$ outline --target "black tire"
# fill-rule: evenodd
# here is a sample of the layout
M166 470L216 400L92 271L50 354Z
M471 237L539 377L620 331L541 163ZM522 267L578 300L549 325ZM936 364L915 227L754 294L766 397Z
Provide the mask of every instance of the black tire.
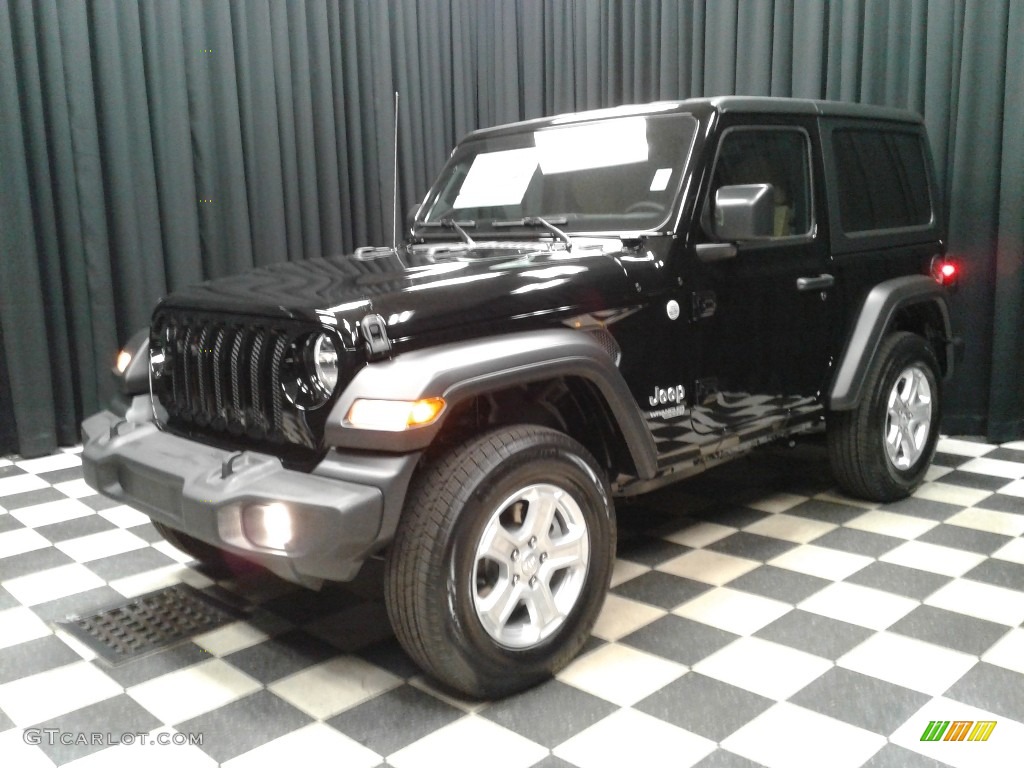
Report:
M942 400L938 364L932 348L921 336L907 332L894 332L885 337L868 373L861 401L852 411L832 412L828 413L827 440L832 471L841 488L851 495L874 501L887 502L907 497L921 484L933 457L938 439ZM905 395L922 390L927 385L927 405L915 402L921 395L913 395L915 416L927 413L927 418L912 418L900 423L901 415L909 417L912 411L902 402ZM905 440L907 434L917 435L920 439ZM917 389L908 389L916 379ZM900 413L891 412L890 404Z
M390 619L400 643L423 669L447 687L474 697L497 697L530 687L565 666L585 643L601 608L610 581L616 543L614 508L604 475L588 452L568 436L545 427L525 425L503 428L463 443L420 471L410 488L403 516L385 563L385 597ZM510 548L504 562L479 555L486 539ZM484 626L496 612L482 607L491 598L510 607L508 617ZM546 623L536 620L543 602L552 607L565 597L557 615ZM566 545L587 551L571 565L558 566L568 561ZM549 518L540 513L546 503L553 511ZM531 499L537 518L530 517Z

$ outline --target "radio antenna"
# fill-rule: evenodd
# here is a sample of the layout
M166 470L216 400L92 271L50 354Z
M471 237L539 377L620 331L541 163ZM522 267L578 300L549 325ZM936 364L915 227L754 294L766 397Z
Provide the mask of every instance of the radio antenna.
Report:
M392 247L397 255L398 250L399 230L398 197L398 186L399 176L398 155L399 101L399 94L396 90L394 93L394 127L393 144L394 152L393 159L394 163L393 174L393 197L392 220Z

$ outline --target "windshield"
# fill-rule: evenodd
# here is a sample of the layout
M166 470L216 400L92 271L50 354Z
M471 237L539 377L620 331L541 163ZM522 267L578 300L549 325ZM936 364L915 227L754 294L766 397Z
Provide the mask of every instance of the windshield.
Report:
M458 146L416 219L418 235L431 226L452 229L453 223L469 230L474 238L485 232L493 234L526 228L549 233L552 223L574 233L629 232L660 229L669 221L698 123L688 114L639 115L534 128L525 127L519 132L469 140Z

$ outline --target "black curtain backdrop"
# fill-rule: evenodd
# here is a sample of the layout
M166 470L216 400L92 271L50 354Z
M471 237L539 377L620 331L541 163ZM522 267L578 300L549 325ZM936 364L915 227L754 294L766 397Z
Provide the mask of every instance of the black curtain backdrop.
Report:
M0 402L6 407L0 407L0 456L15 452L17 448L17 437L13 411L6 406L10 401L11 397L6 366L6 356L4 350L2 329L0 331Z
M951 252L962 260L963 276L954 318L967 343L966 362L947 396L945 430L1006 440L1024 433L1024 340L1020 319L1024 292L1024 3L1019 0L635 0L184 0L0 0L0 320L9 386L0 388L5 423L14 424L20 453L33 456L77 440L77 422L104 402L113 385L108 370L119 344L147 322L152 305L162 294L188 283L272 262L346 251L390 240L393 92L400 91L400 206L403 213L421 196L458 138L474 128L553 113L654 100L725 94L777 95L848 100L910 108L924 114L946 196Z

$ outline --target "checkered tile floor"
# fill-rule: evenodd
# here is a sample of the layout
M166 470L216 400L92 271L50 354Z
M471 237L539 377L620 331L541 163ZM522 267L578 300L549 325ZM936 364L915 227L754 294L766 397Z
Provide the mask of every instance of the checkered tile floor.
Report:
M581 766L814 767L1021 766L1024 741L1024 443L993 445L944 438L926 483L912 499L883 506L843 499L832 488L821 444L813 442L757 453L618 511L622 531L612 591L588 647L558 678L517 697L491 703L457 701L434 690L396 645L388 627L376 567L351 586L307 593L261 572L210 573L161 540L143 515L93 494L83 481L75 451L27 461L0 459L0 754L9 766L280 766ZM88 612L179 581L227 597L243 595L250 617L161 652L112 668L54 626L53 621ZM921 742L931 720L997 721L988 742ZM177 734L200 735L203 745L149 745Z

